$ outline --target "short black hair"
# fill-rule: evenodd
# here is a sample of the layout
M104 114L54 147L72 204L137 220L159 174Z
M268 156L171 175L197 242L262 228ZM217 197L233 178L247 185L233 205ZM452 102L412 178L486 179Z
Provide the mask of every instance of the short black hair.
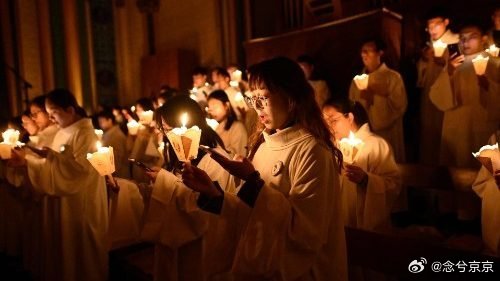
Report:
M449 13L445 7L441 6L434 6L426 13L424 18L426 21L437 18L448 19L449 19Z
M113 123L114 125L116 121L114 114L111 110L105 110L98 113L97 116L99 118L111 119Z
M296 60L299 63L306 63L310 65L315 65L315 61L313 57L309 55L305 54L301 54L303 55L299 55Z
M478 20L474 18L467 18L463 20L462 20L459 25L459 29L460 31L466 28L476 28L480 31L481 35L487 34L486 33L486 31L487 29L483 23Z
M205 77L208 73L208 72L207 68L199 66L199 67L194 68L192 72L192 75L205 75Z
M363 39L363 45L369 43L373 43L375 46L377 51L385 51L387 47L387 46L383 40L379 37L368 37L367 39L366 37L364 41Z
M227 69L226 69L222 67L215 67L214 69L213 67L212 73L215 72L219 75L220 75L226 78L230 78L230 74L228 73Z

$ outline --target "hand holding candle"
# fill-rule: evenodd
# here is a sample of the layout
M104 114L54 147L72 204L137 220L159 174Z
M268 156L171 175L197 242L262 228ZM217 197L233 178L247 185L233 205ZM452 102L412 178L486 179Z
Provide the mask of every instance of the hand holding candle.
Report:
M368 86L369 79L369 75L367 74L362 74L360 75L356 75L353 79L358 89L362 91L362 90L366 90Z
M339 149L341 150L343 157L343 161L347 163L348 164L352 164L357 154L364 144L362 140L355 137L354 133L351 131L348 138L342 138L339 142Z
M112 147L103 147L100 141L96 142L97 152L87 154L87 159L91 164L98 172L102 176L110 176L115 170L114 153Z
M167 133L167 137L172 145L172 149L173 148L177 156L180 161L185 162L196 158L198 154L198 149L201 136L201 130L196 126L187 129L186 125L188 121L188 116L186 112L181 115L181 120L182 128L175 128Z
M479 55L473 59L472 60L473 66L476 73L476 75L478 75L480 76L485 74L486 69L489 59L489 57L483 57L481 54Z
M12 149L17 146L21 146L25 144L18 141L20 133L19 131L12 129L8 129L3 133L2 132L3 142L0 143L0 158L6 160L6 159L10 159L12 155Z

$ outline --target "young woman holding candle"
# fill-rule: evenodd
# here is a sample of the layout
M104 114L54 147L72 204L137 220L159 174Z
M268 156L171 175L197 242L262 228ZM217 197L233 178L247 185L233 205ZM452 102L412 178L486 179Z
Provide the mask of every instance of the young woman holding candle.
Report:
M361 104L346 100L337 101L330 99L323 105L323 116L336 140L349 137L350 131L363 142L354 158L352 163L344 165L345 171L341 178L344 218L344 223L349 226L369 229L386 228L390 226L390 215L392 207L401 189L401 180L399 171L389 144L382 138L371 132L367 114Z
M35 157L16 150L9 164L17 167L26 166L30 181L36 191L48 195L46 203L43 207L43 229L42 233L43 257L39 260L43 261L41 280L107 280L107 237L108 223L107 200L104 178L99 175L86 159L87 152L96 151L96 144L97 140L91 120L85 117L85 112L78 105L74 96L67 89L56 89L47 94L45 102L46 108L50 117L60 128L49 147L37 153L41 157Z
M182 166L171 145L167 145L170 162L166 169L153 168L153 172L147 172L153 182L153 187L146 214L142 235L144 239L155 243L155 272L154 280L213 280L227 280L224 276L229 272L231 264L226 261L227 256L224 245L231 239L220 230L227 226L224 222L217 220L216 216L200 210L196 205L200 200L197 193L187 188L176 174ZM196 125L201 131L200 144L212 148L226 156L223 143L219 136L206 123L204 113L195 101L186 96L176 96L169 100L156 111L155 118L160 130L166 135L171 130L186 126L187 130ZM207 154L200 149L196 158L190 164L206 171L207 180L216 184L220 190L234 194L234 185L226 171ZM187 124L182 124L180 118L186 112L188 119Z
M227 150L234 155L235 154L246 156L247 150L246 148L248 140L247 132L244 124L237 120L236 114L232 108L227 94L221 90L215 90L208 98L208 114L219 123L216 131L222 139Z
M34 98L31 102L29 107L31 115L31 117L39 128L39 130L37 133L37 141L34 145L38 147L50 146L52 142L55 135L59 129L59 127L51 121L45 107L45 95L41 95Z
M251 140L249 159L242 158L231 160L214 153L210 155L237 179L245 181L236 195L217 189L201 170L186 163L183 178L184 183L189 187L200 192L205 204L198 207L219 216L221 220L235 226L235 241L227 244L228 248L237 243L232 269L235 280L347 280L344 229L342 218L339 173L342 156L330 140L330 133L323 120L312 89L299 66L292 60L285 58L275 58L255 65L249 69L249 84L252 94L249 105L255 108L259 116L260 123Z

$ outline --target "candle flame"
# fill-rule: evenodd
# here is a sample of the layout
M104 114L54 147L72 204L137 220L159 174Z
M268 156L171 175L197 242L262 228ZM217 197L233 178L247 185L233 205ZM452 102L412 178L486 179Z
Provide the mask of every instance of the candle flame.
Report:
M96 147L99 151L100 148L102 148L102 143L99 141L97 141L96 143Z
M132 112L135 112L136 109L135 106L132 106L131 109Z
M347 138L342 138L340 141L340 142L349 144L350 145L354 147L355 146L357 146L363 143L362 139L356 138L355 134L351 131L350 130L349 137Z
M182 114L180 118L182 126L182 127L186 127L186 125L188 121L188 115L186 112Z

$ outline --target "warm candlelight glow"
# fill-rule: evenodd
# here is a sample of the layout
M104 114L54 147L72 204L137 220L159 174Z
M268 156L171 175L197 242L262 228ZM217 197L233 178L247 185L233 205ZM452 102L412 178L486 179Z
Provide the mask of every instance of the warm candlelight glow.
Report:
M472 60L473 66L475 71L477 75L484 75L486 70L487 64L489 60L489 57L485 57L480 54L473 59Z
M131 108L131 112L135 112L136 109L135 106L132 106Z
M206 121L209 126L214 130L216 130L217 126L218 128L219 123L220 122L218 122L214 119L210 119L206 118Z
M140 125L137 121L133 120L131 122L130 120L127 124L128 131L130 135L137 135Z
M499 55L500 48L499 48L495 46L497 45L494 44L490 45L490 47L486 49L486 53L487 51L491 56L496 57L500 56Z
M188 115L187 113L183 113L180 118L180 119L182 126L183 127L185 128L187 124L188 120Z
M239 82L237 81L231 80L233 81L229 81L231 82L229 83L231 87L235 87L235 88L239 86Z
M159 143L159 145L158 150L161 155L163 155L165 146L165 144L163 141Z
M231 80L234 81L238 83L241 81L242 77L242 71L241 71L237 69L238 70L233 71L230 75L231 76Z
M442 57L446 48L447 48L447 44L440 40L437 40L437 41L433 43L434 55L436 57Z
M12 129L7 129L6 131L2 133L3 142L0 143L0 158L5 160L11 158L12 149L17 146L21 146L25 144L18 141L20 135L19 131Z
M103 135L103 130L95 129L94 131L97 136L99 140L101 140Z
M474 153L474 151L472 154L477 160L481 162L483 166L487 168L493 175L494 171L500 170L500 155L499 150L498 143L497 143L493 145L486 145L480 148L478 152Z
M188 161L197 157L198 153L198 149L201 136L201 130L198 126L194 126L188 129L186 127L188 120L188 113L183 113L180 118L182 126L181 128L175 128L168 132L167 136L177 156L180 161Z
M357 153L361 148L364 144L362 140L358 138L357 139L355 135L351 130L348 138L342 138L339 142L339 148L341 151L343 155L344 161L349 164L353 163Z
M190 98L195 101L197 102L198 100L196 95L192 93L191 95L190 93Z
M368 85L369 79L369 75L367 74L363 74L359 75L356 75L353 79L356 85L359 90L366 90Z
M140 120L139 121L143 124L148 125L153 121L153 117L154 113L152 110L148 110L141 113L139 117Z
M112 147L102 147L101 141L97 141L96 144L97 151L93 153L87 153L87 159L91 164L98 172L102 176L111 175L115 170L114 156L114 152Z

